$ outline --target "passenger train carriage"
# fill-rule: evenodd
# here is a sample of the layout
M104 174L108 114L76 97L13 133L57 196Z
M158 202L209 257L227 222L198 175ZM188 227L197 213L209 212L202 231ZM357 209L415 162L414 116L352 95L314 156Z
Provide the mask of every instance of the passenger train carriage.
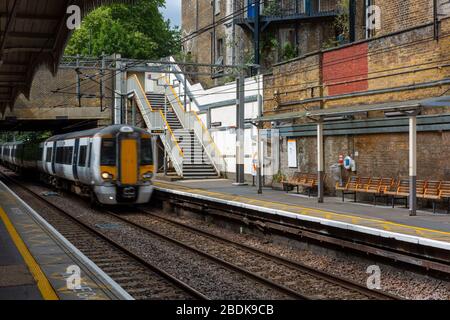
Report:
M54 136L39 145L27 143L8 143L0 146L0 161L15 169L28 169L37 168L41 173L43 180L58 187L69 188L76 193L90 196L93 201L97 201L103 204L138 204L148 202L153 191L152 180L154 169L153 149L152 136L147 131L135 127L120 125L115 125L108 127Z

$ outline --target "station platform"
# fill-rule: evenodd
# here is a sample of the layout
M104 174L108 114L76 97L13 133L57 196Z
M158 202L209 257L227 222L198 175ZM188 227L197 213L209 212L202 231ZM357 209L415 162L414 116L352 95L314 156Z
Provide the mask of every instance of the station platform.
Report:
M341 197L325 197L324 203L319 204L316 197L310 197L292 192L288 193L270 188L264 188L262 194L258 194L255 186L235 186L232 181L224 179L215 179L211 180L184 180L174 181L155 180L155 189L175 194L212 201L276 215L280 215L307 221L319 222L324 225L347 229L368 234L387 238L391 238L416 244L450 250L450 214L436 214L418 209L417 216L410 217L407 208L385 206L380 203L376 206L364 203L356 203L351 200L342 201Z
M4 184L0 181L0 300L129 300L133 298L69 242L30 207L25 203ZM76 280L78 273L80 281Z

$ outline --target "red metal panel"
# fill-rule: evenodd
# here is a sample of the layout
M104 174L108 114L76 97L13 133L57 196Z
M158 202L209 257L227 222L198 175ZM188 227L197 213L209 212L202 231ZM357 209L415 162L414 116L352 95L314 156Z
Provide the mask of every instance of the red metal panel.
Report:
M368 90L368 43L363 43L323 53L323 80L328 90L328 95L336 95Z

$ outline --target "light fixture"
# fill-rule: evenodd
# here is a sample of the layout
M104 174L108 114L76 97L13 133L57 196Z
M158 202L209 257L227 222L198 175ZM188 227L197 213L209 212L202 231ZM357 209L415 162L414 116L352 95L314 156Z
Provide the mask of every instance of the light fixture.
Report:
M388 118L393 117L400 117L409 116L413 116L418 114L418 111L415 109L411 110L397 111L388 111L384 112L384 116Z
M336 121L353 120L354 118L354 116L352 115L345 115L341 116L335 116L325 117L321 120L325 121L323 122Z

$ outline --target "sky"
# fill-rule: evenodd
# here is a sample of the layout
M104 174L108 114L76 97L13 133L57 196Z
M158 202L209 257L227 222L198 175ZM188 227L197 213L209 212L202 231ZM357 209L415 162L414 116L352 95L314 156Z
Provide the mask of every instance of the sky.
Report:
M181 1L183 0L166 0L166 7L167 8L163 9L163 14L166 19L170 19L172 24L172 26L180 26L181 24Z

